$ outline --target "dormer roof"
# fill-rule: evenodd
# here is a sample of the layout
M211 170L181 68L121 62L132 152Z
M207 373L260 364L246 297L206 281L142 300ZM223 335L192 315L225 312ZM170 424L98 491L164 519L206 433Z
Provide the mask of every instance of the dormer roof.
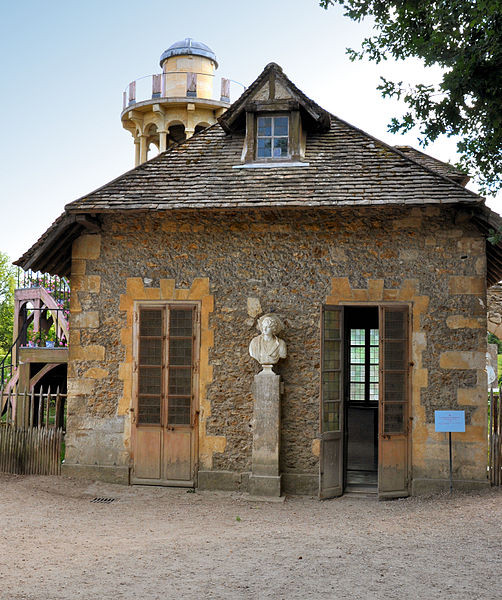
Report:
M225 133L230 133L245 130L245 113L249 111L258 112L262 109L267 110L275 109L281 111L300 110L303 126L307 131L327 132L330 128L330 114L298 89L294 84L283 72L280 66L272 62L267 65L258 77L218 120Z

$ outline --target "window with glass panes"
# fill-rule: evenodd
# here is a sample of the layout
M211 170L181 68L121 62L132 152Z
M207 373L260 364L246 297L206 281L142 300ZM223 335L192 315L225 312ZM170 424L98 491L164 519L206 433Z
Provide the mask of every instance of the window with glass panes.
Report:
M267 116L267 117L257 117L257 158L285 158L289 156L289 120L288 116Z
M191 306L169 306L161 307L139 307L138 388L138 424L159 425L189 425L191 421L191 414L194 336L194 322L195 308Z
M379 330L366 328L364 329L350 329L349 366L349 397L351 402L378 402L379 396Z

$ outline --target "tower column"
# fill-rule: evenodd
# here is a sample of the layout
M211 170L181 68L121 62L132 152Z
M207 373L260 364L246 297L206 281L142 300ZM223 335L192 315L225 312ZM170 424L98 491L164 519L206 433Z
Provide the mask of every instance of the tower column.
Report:
M167 132L165 131L159 131L159 152L164 152L167 148Z
M148 151L147 142L147 136L145 135L140 135L139 138L140 142L139 144L140 164L146 162L147 158L147 149Z
M191 137L194 133L195 127L195 112L196 108L194 103L188 103L186 110L186 118L185 133L187 138Z
M134 141L135 147L135 167L139 165L140 163L140 142L138 138L137 137Z

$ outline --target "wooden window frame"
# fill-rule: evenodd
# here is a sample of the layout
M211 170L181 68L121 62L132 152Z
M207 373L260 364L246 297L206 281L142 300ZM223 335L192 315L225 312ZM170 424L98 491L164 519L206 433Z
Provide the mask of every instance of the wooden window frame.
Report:
M347 373L346 377L347 381L347 400L350 402L368 405L374 402L378 403L380 398L379 379L380 381L380 342L377 344L371 344L371 330L376 328L367 327L363 328L356 328L348 329L346 368ZM364 396L363 400L355 399L351 398L351 383L362 383L364 386ZM351 347L364 347L364 363L353 363L351 360ZM352 329L365 329L364 344L352 344L351 335ZM364 381L360 382L352 381L351 366L364 366ZM376 363L371 363L371 348L378 348L379 361ZM376 384L378 387L378 400L371 400L371 384ZM371 367L376 365L378 373L376 382L371 380ZM377 328L378 336L381 329Z
M274 113L266 114L256 114L256 131L255 158L256 162L261 162L289 161L291 157L290 122L290 115L287 113ZM279 118L286 118L288 125L288 132L287 136L278 136L274 135L275 131L275 119ZM263 157L258 155L259 147L258 143L260 138L269 139L271 140L271 157ZM286 155L276 156L273 155L274 147L274 139L287 138L287 148ZM271 136L259 136L259 119L264 119L267 118L271 119Z
M266 102L251 102L245 107L246 113L246 131L242 159L244 163L268 164L294 162L300 161L303 157L304 136L303 136L300 112L298 103L286 101L270 101ZM257 157L257 121L259 117L279 117L282 116L288 116L288 153L287 157Z
M200 350L200 301L137 301L134 305L133 344L133 375L132 398L132 411L135 416L134 422L141 427L162 427L166 428L194 426L198 412L198 401ZM177 308L189 308L193 310L191 384L190 419L190 424L171 424L168 417L169 385L168 373L169 369L169 310ZM139 376L140 372L139 363L140 337L140 313L141 309L159 309L163 311L162 359L161 408L160 423L142 423L138 422L139 414Z

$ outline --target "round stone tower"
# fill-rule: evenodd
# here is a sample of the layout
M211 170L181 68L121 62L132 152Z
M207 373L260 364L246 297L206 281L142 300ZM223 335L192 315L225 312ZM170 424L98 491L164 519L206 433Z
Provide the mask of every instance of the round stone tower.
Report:
M218 66L215 53L206 45L191 38L187 38L171 45L160 57L161 73L143 77L130 83L123 95L123 109L121 115L123 127L132 133L135 146L135 166L147 161L150 148L153 144L160 153L172 145L182 141L215 122L230 104L230 79L221 78L221 86L215 85L215 71Z

